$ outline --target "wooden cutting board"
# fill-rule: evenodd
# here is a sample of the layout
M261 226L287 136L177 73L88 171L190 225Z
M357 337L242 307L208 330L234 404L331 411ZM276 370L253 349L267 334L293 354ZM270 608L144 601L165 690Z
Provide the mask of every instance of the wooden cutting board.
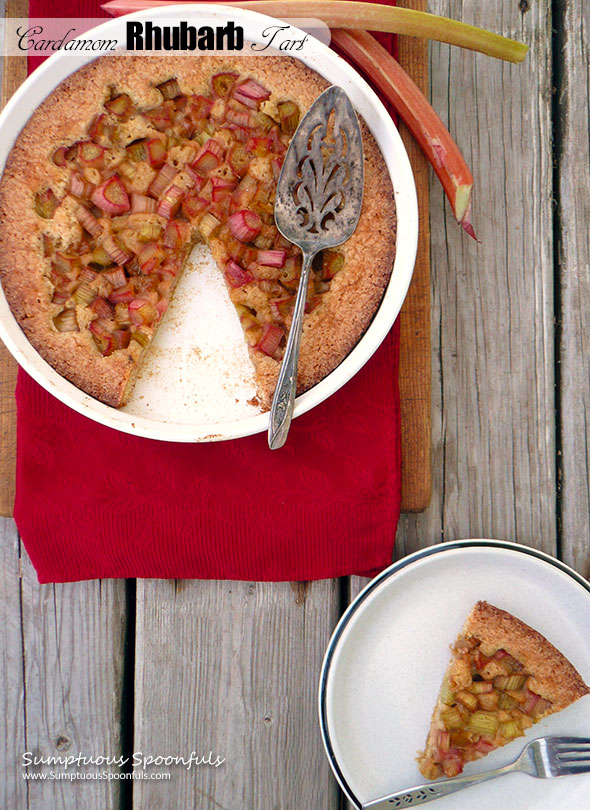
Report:
M416 181L420 219L420 232L417 261L411 286L401 313L401 351L399 376L402 422L402 512L417 512L425 509L430 499L431 487L430 445L431 427L430 398L431 381L430 322L429 188L429 175L428 164L404 126L400 124L400 130L412 164ZM17 364L0 342L0 516L11 516L13 508L16 453L16 411L14 399ZM425 93L428 89L428 48L426 40L404 37L399 42L399 60ZM2 87L3 106L27 76L27 57L4 57ZM6 17L28 17L28 0L6 0ZM398 0L398 5L422 10L426 10L426 0Z

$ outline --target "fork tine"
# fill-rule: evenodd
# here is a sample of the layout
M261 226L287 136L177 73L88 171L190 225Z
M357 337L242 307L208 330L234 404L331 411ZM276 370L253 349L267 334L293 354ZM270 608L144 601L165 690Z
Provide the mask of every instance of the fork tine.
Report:
M558 767L558 774L559 776L563 775L574 774L590 773L590 760L569 765L565 765L560 763Z
M566 747L574 747L580 745L590 745L590 737L556 737L553 743L553 747L556 749L560 749Z
M585 759L589 757L590 753L590 746L580 748L571 748L568 750L564 750L556 754L556 758L560 761L570 759Z

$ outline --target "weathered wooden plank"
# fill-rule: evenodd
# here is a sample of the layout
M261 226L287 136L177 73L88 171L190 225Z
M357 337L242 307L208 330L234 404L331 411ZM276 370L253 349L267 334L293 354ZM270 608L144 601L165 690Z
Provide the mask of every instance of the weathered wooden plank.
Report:
M590 70L590 8L580 0L568 0L555 6L558 16L554 24L558 28L560 48L556 51L558 86L558 107L556 117L558 156L558 206L556 211L559 239L559 278L561 293L559 318L561 323L559 360L560 374L561 465L563 472L561 482L561 543L563 559L586 576L590 578L590 557L588 549L588 539L590 532L590 499L588 463L590 456L590 299L590 239L588 228L590 217L590 149L588 137Z
M400 315L400 361L399 376L401 411L402 465L402 512L420 512L426 508L430 500L432 483L431 468L431 413L430 272L429 195L429 165L419 147L405 126L400 122L400 133L407 150L415 178L419 212L419 234L417 255L412 281ZM424 93L428 92L428 44L426 40L410 37L400 37L398 41L398 60ZM397 5L423 11L427 8L427 0L398 0Z
M535 3L523 14L517 1L485 3L454 0L430 0L429 10L525 40L532 47L524 65L509 65L470 52L435 43L431 46L431 91L433 103L461 147L475 177L473 220L481 244L476 244L457 227L437 181L431 187L431 242L433 293L433 499L425 514L401 518L396 551L398 555L443 540L464 537L494 537L516 540L554 553L556 549L553 306L551 103L551 31L550 4Z
M21 602L22 646L24 659L25 695L23 707L27 750L45 756L75 755L96 756L101 755L116 756L121 754L121 694L125 612L124 583L110 580L57 585L40 585L25 550L21 548ZM72 781L53 780L28 782L28 808L51 808L55 810L110 810L119 807L119 781L94 780ZM103 769L84 766L76 769L82 774Z
M22 776L22 755L25 749L25 725L24 710L25 700L20 603L20 570L19 541L14 521L0 518L0 619L2 630L2 643L0 647L1 672L0 689L3 704L0 710L0 738L3 742L0 748L0 805L4 808L25 808L27 804L27 785Z
M57 810L93 810L97 807L108 809L118 807L119 783L95 780L70 782L57 780L24 781L23 754L27 751L46 756L118 754L120 750L120 716L124 611L123 590L118 582L97 582L58 586L40 585L25 550L20 543L14 522L3 518L0 522L0 552L2 559L0 574L0 602L2 614L2 688L0 774L0 806L8 808L51 808ZM80 772L91 772L92 768L79 768Z
M319 810L338 810L339 797L322 749L317 720L317 690L321 661L338 614L338 582L334 580L308 584L195 581L139 581L137 587L135 726L134 749L152 755L165 753L187 757L193 750L207 758L210 751L226 760L221 766L201 765L188 771L181 766L170 767L171 781L135 781L134 806L139 810L177 807L216 810L223 808L312 808Z

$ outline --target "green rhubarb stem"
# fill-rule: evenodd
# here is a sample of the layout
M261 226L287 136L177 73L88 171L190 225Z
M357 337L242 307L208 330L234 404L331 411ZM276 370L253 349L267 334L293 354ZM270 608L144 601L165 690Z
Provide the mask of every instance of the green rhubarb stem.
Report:
M352 0L245 0L229 0L221 4L252 10L278 18L318 18L331 28L370 30L422 37L459 46L511 62L523 62L529 47L522 43L465 23L425 12L367 2L358 2ZM102 5L103 9L113 16L117 16L142 10L170 5L166 0L112 0Z
M333 30L332 41L357 64L383 93L395 108L431 163L442 184L457 220L470 235L475 238L470 221L471 194L473 183L473 177L459 149L444 124L421 91L395 59L367 31L355 31Z

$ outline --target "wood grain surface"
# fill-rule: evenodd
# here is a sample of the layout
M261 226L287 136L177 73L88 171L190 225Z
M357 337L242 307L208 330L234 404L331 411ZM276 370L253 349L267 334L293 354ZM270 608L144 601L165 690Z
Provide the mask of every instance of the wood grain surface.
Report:
M560 4L561 48L554 54L556 76L559 82L555 113L557 159L557 189L556 230L559 241L556 274L560 292L556 314L558 329L557 339L559 366L558 385L560 496L558 501L561 552L565 561L590 579L590 556L588 552L590 532L590 490L589 483L590 433L590 239L588 227L590 220L590 149L588 137L590 70L590 6L582 0L568 0Z
M552 138L551 11L548 3L490 2L431 0L429 10L523 40L531 47L523 65L503 63L478 54L434 42L431 46L431 93L434 106L457 141L475 177L474 224L480 243L475 243L457 227L437 180L431 186L432 359L433 373L433 499L424 514L401 516L396 549L398 556L443 540L473 537L493 537L521 542L553 553L557 552L554 315L554 266L552 202Z
M400 364L399 373L402 443L402 512L421 512L429 505L432 485L431 460L431 400L430 277L429 164L404 124L400 122L399 129L410 159L415 179L419 213L419 235L417 255L412 281L400 315ZM428 41L402 36L399 40L399 61L424 93L428 95ZM397 5L423 11L427 10L427 0L398 0Z

